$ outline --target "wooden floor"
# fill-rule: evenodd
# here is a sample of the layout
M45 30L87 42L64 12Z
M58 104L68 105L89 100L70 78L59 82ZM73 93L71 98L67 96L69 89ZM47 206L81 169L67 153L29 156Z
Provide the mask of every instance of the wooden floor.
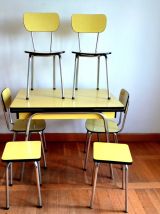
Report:
M114 167L115 180L114 181L109 178L109 169L107 165L101 165L98 176L96 193L94 205L94 209L89 209L89 205L91 190L91 182L92 168L93 166L91 154L90 155L89 166L86 172L82 170L84 155L82 142L48 142L47 161L48 167L46 170L42 168L42 177L43 183L41 188L42 194L43 208L37 208L37 194L35 182L35 174L33 165L29 163L25 168L25 173L24 182L19 181L20 164L14 164L14 184L10 189L10 209L6 211L4 208L5 206L5 167L4 163L0 162L0 213L25 214L77 214L88 214L123 213L124 205L124 192L121 188L121 170L118 165ZM129 213L144 214L142 213L153 214L160 213L160 143L156 142L144 142L134 143L129 143L134 161L133 165L129 169ZM0 144L1 151L3 150L4 144Z

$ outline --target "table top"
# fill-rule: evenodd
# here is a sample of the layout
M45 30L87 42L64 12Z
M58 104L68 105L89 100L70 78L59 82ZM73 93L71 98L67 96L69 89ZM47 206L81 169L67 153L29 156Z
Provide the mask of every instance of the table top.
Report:
M117 98L112 95L110 100L107 99L107 91L102 89L98 90L94 89L80 89L76 92L76 96L74 100L70 97L72 97L72 89L65 89L64 94L65 92L65 99L61 99L61 90L59 89L54 90L52 89L35 89L31 91L30 90L30 95L29 100L26 100L26 89L20 89L17 94L10 107L11 112L17 113L22 112L114 112L119 112L124 110L124 107L122 103Z

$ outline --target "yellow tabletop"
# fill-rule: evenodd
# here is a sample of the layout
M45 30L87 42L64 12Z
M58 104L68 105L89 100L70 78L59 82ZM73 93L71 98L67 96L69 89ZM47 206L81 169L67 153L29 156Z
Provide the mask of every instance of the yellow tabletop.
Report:
M61 90L57 89L56 90L50 89L35 89L32 91L30 91L30 96L29 100L26 100L26 89L20 89L17 94L10 107L11 112L19 113L20 112L60 112L77 112L75 113L82 112L119 112L124 110L124 108L123 104L119 102L118 98L117 98L112 95L110 100L107 99L107 90L85 89L79 89L76 93L76 97L73 101L72 96L72 89L65 89L65 99L61 99Z

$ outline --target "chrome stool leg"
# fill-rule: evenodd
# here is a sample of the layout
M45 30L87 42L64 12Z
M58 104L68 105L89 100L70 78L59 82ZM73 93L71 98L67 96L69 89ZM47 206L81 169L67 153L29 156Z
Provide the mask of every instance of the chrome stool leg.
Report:
M38 162L36 160L34 163L36 171L36 177L37 183L38 197L38 207L41 208L42 208L42 200L41 196L40 183L40 179L38 166Z
M100 164L95 162L94 171L94 176L92 177L94 177L93 181L93 185L91 199L90 204L90 208L93 208L93 204L95 193L97 178L99 166Z
M125 212L128 213L128 165L125 165L124 169L125 167Z
M9 209L9 170L11 163L10 161L8 164L7 162L6 171L6 209Z

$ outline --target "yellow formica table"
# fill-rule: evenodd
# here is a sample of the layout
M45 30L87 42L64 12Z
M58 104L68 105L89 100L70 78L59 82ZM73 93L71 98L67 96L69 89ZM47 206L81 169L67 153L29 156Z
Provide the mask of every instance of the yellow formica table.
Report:
M30 92L30 96L29 100L26 100L26 89L20 89L12 103L10 107L10 111L14 113L20 113L25 112L36 113L31 116L27 128L26 135L28 140L29 133L30 121L33 119L54 119L52 120L59 119L103 119L105 126L107 139L109 140L109 136L107 130L107 123L105 119L110 118L114 118L116 112L120 112L124 111L124 107L122 103L118 99L112 95L110 95L111 99L109 101L107 98L107 90L85 89L79 89L76 93L76 97L73 101L72 96L72 89L65 89L65 99L61 99L61 91L56 89L57 90L49 89L35 89Z
M124 107L122 103L115 97L111 94L111 98L109 101L107 98L107 91L105 90L87 89L79 89L76 93L76 97L73 101L72 96L72 89L65 89L65 99L61 99L61 91L57 89L56 90L50 89L35 89L31 91L30 92L30 99L26 101L26 89L20 89L17 94L10 107L10 111L14 113L26 112L37 113L43 112L72 113L79 113L110 112L120 112L124 110ZM81 118L83 114L82 113L79 119ZM94 118L94 114L90 116L92 117L93 116ZM74 119L76 119L75 116ZM79 118L78 114L77 115Z

